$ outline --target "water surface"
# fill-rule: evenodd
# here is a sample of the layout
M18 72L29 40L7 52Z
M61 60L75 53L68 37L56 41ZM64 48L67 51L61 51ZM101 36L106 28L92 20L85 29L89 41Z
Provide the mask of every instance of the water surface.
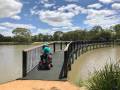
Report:
M30 47L32 46L30 45L0 45L0 83L3 83L9 81L14 80L18 78L22 77L22 53L23 49Z
M83 81L87 80L93 73L95 70L95 69L98 70L102 68L106 63L110 63L119 62L120 56L120 47L113 47L115 48L111 47L107 47L109 48L103 48L97 49L90 51L87 52L81 55L78 59L79 60L76 60L72 66L72 70L70 71L68 76L68 80L74 83L79 83L77 82L81 80Z

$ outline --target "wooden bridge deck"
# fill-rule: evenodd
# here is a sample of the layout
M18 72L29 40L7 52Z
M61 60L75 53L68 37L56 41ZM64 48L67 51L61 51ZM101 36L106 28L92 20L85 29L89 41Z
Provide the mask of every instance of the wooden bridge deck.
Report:
M22 79L35 80L59 80L60 71L61 71L64 59L64 55L63 51L57 51L57 52L53 54L53 60L52 58L53 66L51 69L52 70L39 70L38 72L37 67L37 66L31 71L27 74L27 76Z

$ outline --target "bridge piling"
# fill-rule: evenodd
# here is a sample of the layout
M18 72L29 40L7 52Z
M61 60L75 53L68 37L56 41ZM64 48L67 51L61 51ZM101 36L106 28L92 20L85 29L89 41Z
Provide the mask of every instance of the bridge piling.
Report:
M54 53L56 51L56 47L54 42L53 44L53 49Z
M23 51L22 55L23 53L23 57L22 68L22 76L25 77L27 73L26 74L27 70L27 65L26 67L27 63L27 52Z
M60 43L60 50L62 50L62 40Z

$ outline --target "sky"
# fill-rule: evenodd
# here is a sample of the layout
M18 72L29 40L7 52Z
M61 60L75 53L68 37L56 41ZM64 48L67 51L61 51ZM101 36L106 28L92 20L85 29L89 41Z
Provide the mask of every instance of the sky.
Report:
M78 29L87 29L91 28L96 25L99 25L103 27L104 28L108 28L113 25L118 24L120 24L120 0L0 0L0 34L2 34L6 36L12 36L12 30L18 27L26 28L32 31L32 35L36 35L40 33L47 34L52 34L56 31L61 31L65 32Z

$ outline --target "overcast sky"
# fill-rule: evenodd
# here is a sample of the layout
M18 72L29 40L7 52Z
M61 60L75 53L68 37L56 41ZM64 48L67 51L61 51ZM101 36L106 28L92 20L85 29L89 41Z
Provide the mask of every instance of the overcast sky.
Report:
M4 35L8 35L11 36L12 34L12 30L17 27L24 27L30 29L33 35L40 33L48 34L52 34L56 31L58 31L60 30L64 32L70 31L70 30L90 28L96 25L100 25L105 28L107 28L112 25L120 23L120 0L0 0L0 33Z

